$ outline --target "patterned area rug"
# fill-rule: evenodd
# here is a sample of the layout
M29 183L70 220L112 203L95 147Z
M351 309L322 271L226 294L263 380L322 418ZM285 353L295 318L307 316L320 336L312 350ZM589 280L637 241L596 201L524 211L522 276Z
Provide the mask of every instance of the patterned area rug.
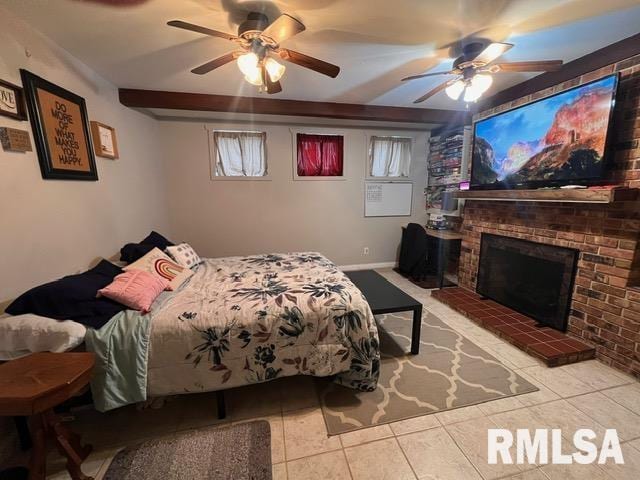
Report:
M211 427L179 433L167 437L147 441L138 445L128 447L115 456L102 480L181 480L185 479L210 480L233 479L272 480L270 429L268 421L255 421L226 427L216 428Z
M381 371L378 387L374 392L361 392L334 384L322 382L320 393L323 413L329 434L333 435L428 414L536 391L536 387L506 367L498 360L448 326L433 314L425 313L422 322L420 352L416 357L405 353L409 350L411 334L411 313L377 315L382 352Z

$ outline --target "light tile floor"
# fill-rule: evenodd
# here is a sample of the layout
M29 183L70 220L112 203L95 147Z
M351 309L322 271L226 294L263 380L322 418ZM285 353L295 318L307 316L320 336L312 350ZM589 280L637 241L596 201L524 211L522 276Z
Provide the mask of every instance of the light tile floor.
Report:
M540 391L511 398L393 423L338 436L328 437L312 379L303 377L286 379L231 391L228 396L228 418L223 421L216 420L215 394L197 394L172 398L163 408L142 410L129 407L105 414L88 411L79 411L73 425L96 448L83 467L86 473L100 478L119 449L128 444L152 437L209 425L233 423L257 419L268 419L272 430L273 480L348 479L432 479L450 480L496 479L545 480L598 479L640 479L640 385L634 379L595 361L550 369L430 297L429 292L413 285L390 270L380 270L382 274L424 304L426 312L432 312L453 328L483 348L537 386ZM499 428L561 428L568 443L576 428L591 428L601 437L605 428L616 428L621 439L625 465L487 465L486 429ZM61 458L52 453L49 478L68 479Z

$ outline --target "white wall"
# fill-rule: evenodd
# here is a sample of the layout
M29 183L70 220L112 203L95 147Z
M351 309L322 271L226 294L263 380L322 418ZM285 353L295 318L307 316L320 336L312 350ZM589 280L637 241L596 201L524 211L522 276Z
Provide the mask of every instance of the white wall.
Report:
M0 302L10 299L34 285L87 268L99 257L112 257L124 243L141 239L153 228L167 233L165 173L157 139L158 125L155 120L120 105L117 96L117 89L84 65L34 31L0 6L0 79L20 85L19 68L24 68L85 98L90 119L100 121L116 128L121 158L115 161L96 157L99 182L42 180L33 140L34 152L23 154L0 151L0 217L2 224L0 235ZM29 122L20 122L0 115L0 125L31 131Z
M426 178L426 152L429 132L409 132L389 131L385 134L417 136L414 148L411 179L414 183L412 217L364 218L364 183L367 145L366 134L385 132L353 128L304 127L306 131L317 133L345 133L345 181L293 181L292 130L303 127L252 124L207 124L209 128L266 131L268 165L271 181L211 180L209 172L209 151L207 133L201 121L166 120L160 122L160 131L168 172L169 211L172 231L178 241L188 241L201 255L210 257L293 251L319 251L340 265L395 262L401 237L401 227L411 221L424 223L426 219L423 190ZM363 247L369 247L370 255L363 255Z

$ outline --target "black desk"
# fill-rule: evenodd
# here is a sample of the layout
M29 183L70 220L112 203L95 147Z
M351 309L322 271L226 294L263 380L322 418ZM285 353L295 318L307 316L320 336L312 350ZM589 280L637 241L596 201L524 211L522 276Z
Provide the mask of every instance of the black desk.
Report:
M429 238L427 258L430 264L435 268L435 272L438 278L439 289L445 288L445 274L452 264L457 271L458 267L458 262L460 255L462 236L460 233L448 230L436 230L425 228L426 233ZM450 284L449 286L456 286L456 284Z
M344 272L349 278L364 295L374 315L381 314L409 311L413 311L412 339L411 344L411 353L415 355L419 353L420 341L420 334L422 311L422 304L392 284L382 276L373 270L362 270L356 271Z

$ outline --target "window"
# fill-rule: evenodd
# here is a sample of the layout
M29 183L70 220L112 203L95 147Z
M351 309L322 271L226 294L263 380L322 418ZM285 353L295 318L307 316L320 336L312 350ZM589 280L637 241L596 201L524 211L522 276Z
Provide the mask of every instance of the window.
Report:
M412 138L398 137L390 137L372 136L370 143L370 166L368 174L372 177L408 177L410 173Z
M297 177L343 177L343 136L337 135L301 134L299 132L296 137L297 141Z
M212 155L216 162L212 167L214 177L266 177L267 169L265 148L266 132L227 131L213 131L213 150Z

